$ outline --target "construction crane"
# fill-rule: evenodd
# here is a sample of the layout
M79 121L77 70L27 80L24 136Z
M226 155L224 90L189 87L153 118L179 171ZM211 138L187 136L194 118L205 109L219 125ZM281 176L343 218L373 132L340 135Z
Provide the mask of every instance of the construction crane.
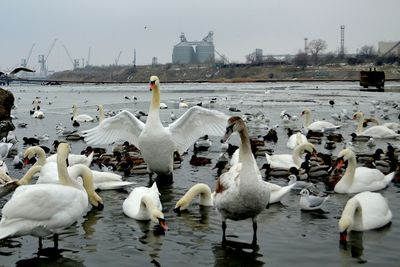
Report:
M48 51L45 57L43 54L39 55L40 73L43 75L47 76L47 65L46 67L47 60L55 44L58 39L56 38L55 38Z
M73 69L75 69L79 67L79 60L74 60L69 52L69 51L65 45L63 45L64 48L73 67Z
M27 68L28 63L30 59L33 49L36 44L34 43L33 43L30 49L27 57L22 59L21 61L21 65L22 67Z
M122 53L122 52L121 50L115 60L115 65L118 65L119 60Z

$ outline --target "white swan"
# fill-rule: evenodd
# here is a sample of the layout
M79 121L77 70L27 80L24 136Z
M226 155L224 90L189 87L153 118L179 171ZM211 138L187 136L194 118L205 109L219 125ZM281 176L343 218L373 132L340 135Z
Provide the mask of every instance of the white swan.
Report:
M132 190L128 197L124 200L122 208L125 215L134 219L139 220L150 220L155 223L161 226L162 229L167 230L168 227L165 221L164 215L162 212L162 205L159 198L160 193L159 193L156 182L154 182L151 188L145 187L137 187Z
M289 149L293 149L298 145L308 142L307 139L307 137L303 134L299 132L292 134L289 138L286 144L286 145Z
M84 133L85 141L89 144L108 144L117 141L123 140L133 144L139 148L150 172L154 172L161 176L166 175L172 182L173 160L173 155L176 150L181 154L187 150L198 138L206 134L213 135L222 135L227 116L221 112L210 110L195 106L187 110L182 116L167 127L163 126L160 120L160 96L159 79L155 76L150 77L150 90L152 90L152 97L146 125L129 112L125 110L115 116L106 119L98 126L88 130Z
M375 138L399 138L400 134L398 134L394 131L383 125L378 125L372 126L363 131L363 128L364 116L362 112L357 112L353 114L353 119L357 121L358 125L357 126L356 132L357 136L367 136Z
M3 159L7 157L11 148L14 145L11 143L5 142L1 142L0 145L0 159Z
M73 113L73 115L71 119L72 121L83 122L93 122L94 120L95 119L91 116L86 114L78 114L78 106L75 104L74 103L72 107Z
M309 109L304 109L301 114L303 117L303 114L305 119L304 122L304 127L308 129L308 130L324 132L323 131L333 130L342 127L339 125L335 125L329 122L325 121L318 121L312 122L311 114L311 110Z
M58 183L57 174L57 166L56 162L57 158L57 153L47 158L44 151L41 147L37 146L33 146L26 149L23 157L29 159L37 155L37 160L34 166L43 166L38 178L37 183ZM95 189L106 190L120 189L128 185L134 184L134 182L123 181L121 175L110 172L106 172L91 170L93 176L93 180ZM76 154L68 154L68 165L69 163L68 171L71 177L78 177L79 167L74 167L75 165L82 164L89 166L93 158L94 152L91 152L88 156Z
M268 204L272 204L280 202L281 200L286 194L292 190L292 188L296 185L295 183L289 184L285 186L281 186L276 184L265 181L263 182L269 187L270 193L270 199Z
M309 189L305 188L300 191L300 195L301 195L299 203L301 210L316 210L321 209L321 207L326 200L329 199L329 196L323 197L316 196L310 195Z
M54 247L58 248L58 234L78 220L86 212L89 207L89 202L95 206L102 205L102 200L94 191L92 184L92 178L89 169L85 166L81 164L84 181L83 186L67 175L66 159L70 149L68 144L60 144L58 151L58 175L60 180L60 184L44 184L26 185L18 187L9 201L4 206L2 210L2 218L0 222L0 240L10 236L31 235L39 237L39 248L41 248L41 238L54 233Z
M44 166L47 162L56 162L57 160L57 154L54 154L46 158L46 154L44 150L39 146L34 146L27 148L24 152L24 158L30 159L36 156L37 160L35 164L38 165ZM93 159L94 152L93 152L88 156L77 154L69 154L68 157L68 163L71 167L71 165L79 164L83 164L89 167Z
M266 207L270 199L270 189L263 181L252 153L247 128L243 120L239 117L231 117L228 121L228 125L223 139L225 141L230 137L233 132L238 132L241 140L239 151L239 162L231 167L229 171L221 175L218 179L214 199L214 203L222 218L223 242L226 242L225 232L227 219L234 220L243 220L251 217L253 224L253 238L252 245L256 245L257 239L257 217Z
M337 159L337 164L336 168L341 168L346 160L348 165L346 170L344 174L337 184L335 185L334 190L337 193L357 193L365 191L375 191L380 190L386 187L392 179L394 175L394 171L385 176L381 171L377 169L373 169L365 167L357 167L356 157L354 153L351 149L344 149L338 154Z
M203 206L211 206L215 205L213 204L215 192L212 193L210 187L207 185L203 183L200 183L193 185L177 202L174 209L175 212L179 212L183 210L186 210L193 200L198 196L200 196L199 200L200 198L199 204Z
M380 193L365 191L367 192L358 193L347 201L338 224L340 233L340 242L346 242L348 232L353 231L365 231L380 228L391 222L392 214L387 201Z
M301 157L306 151L311 153L315 152L315 146L308 142L303 144L302 144L295 147L292 153L293 154L278 154L270 155L266 153L266 160L267 164L270 164L270 167L274 169L274 168L285 169L289 169L293 167L299 168L304 159Z

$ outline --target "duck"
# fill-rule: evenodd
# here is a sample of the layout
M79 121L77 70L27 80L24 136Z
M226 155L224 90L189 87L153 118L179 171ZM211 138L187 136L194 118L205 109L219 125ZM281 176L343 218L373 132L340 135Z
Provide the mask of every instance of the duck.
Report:
M156 76L150 76L150 89L152 92L152 96L146 124L139 120L129 112L125 110L114 116L106 119L97 126L91 129L85 131L83 135L86 142L91 145L108 144L122 139L128 141L138 147L148 167L150 179L155 172L158 176L158 182L167 184L171 184L173 180L173 157L175 150L181 155L200 137L206 134L215 135L222 135L224 131L227 115L219 111L206 109L198 106L194 106L190 108L181 116L167 127L162 126L159 113L160 105L160 79Z
M290 169L290 167L294 167L299 168L301 164L304 160L300 157L306 152L308 152L312 153L316 151L314 145L308 142L303 144L296 146L292 153L293 154L278 154L270 155L267 153L265 154L267 163L269 164L272 169L278 168L283 169Z
M247 128L241 117L233 116L228 119L226 130L223 140L225 143L234 132L238 132L240 136L239 158L239 162L231 167L228 172L223 173L217 180L217 182L214 199L214 204L222 219L222 232L223 230L222 242L226 244L226 219L237 221L247 219L251 219L253 223L253 237L251 245L256 247L257 241L257 217L267 206L269 202L271 193L269 188L264 182L259 171L254 157L251 151L251 147Z
M132 190L129 195L124 201L122 207L123 211L125 215L136 220L143 221L147 221L149 220L160 226L163 231L168 230L168 226L165 220L164 215L162 211L162 205L159 196L160 194L156 183L154 183L150 188L146 187L137 187Z
M383 189L388 185L394 176L394 172L384 175L380 170L364 167L357 167L357 163L356 156L351 149L346 148L339 152L336 162L336 169L340 170L343 166L347 160L348 165L346 170L341 179L337 183L334 188L335 193L357 193L365 191L375 191Z
M91 116L86 114L78 114L78 106L75 104L74 103L72 107L73 115L71 119L72 121L81 122L93 122L94 120L95 119Z
M306 188L303 188L300 192L301 197L299 202L301 210L309 211L312 210L316 210L321 209L321 207L329 197L330 196L322 197L318 196L310 195L310 191Z
M372 126L364 130L363 129L364 114L361 112L357 112L353 114L353 120L356 120L358 124L357 127L356 132L357 136L366 136L376 138L388 138L386 139L395 138L400 138L400 134L399 134L385 126L381 125L378 125Z
M0 222L0 240L13 236L31 235L39 237L39 249L42 249L42 238L47 236L53 234L54 248L58 250L58 234L73 224L85 214L89 207L89 203L96 207L102 207L103 203L101 198L94 190L92 184L92 178L91 174L86 166L80 164L84 179L84 184L82 185L68 175L66 160L70 151L69 145L65 143L59 145L58 152L57 167L60 184L39 184L19 186L10 199L4 206L2 210L2 218Z
M310 122L312 121L311 116L311 110L307 108L302 111L301 116L304 116L305 120L304 121L304 127L309 130L321 132L337 129L341 127L340 125L335 125L329 122L325 121L320 121Z
M205 135L201 137L194 143L194 151L207 151L212 145L212 144L211 140L210 140L208 135Z
M389 207L387 199L383 197L380 193L375 192L365 191L366 192L361 192L355 195L348 200L343 210L338 223L340 235L340 243L347 243L347 236L350 231L366 231L383 227L389 224L392 219L392 212Z
M306 136L300 132L295 132L297 133L292 134L289 138L286 144L286 145L289 149L293 149L298 145L308 142Z
M194 166L204 166L210 164L211 164L211 159L206 157L197 156L196 154L193 154L190 160L190 164Z
M38 105L36 105L36 107L34 109L32 114L31 114L33 118L42 119L45 117L44 112L40 110L40 106Z
M214 198L215 192L211 192L211 191L210 187L206 184L202 183L198 183L194 185L176 202L174 210L176 213L180 213L182 211L187 209L195 198L199 195L199 205L204 206L214 206Z

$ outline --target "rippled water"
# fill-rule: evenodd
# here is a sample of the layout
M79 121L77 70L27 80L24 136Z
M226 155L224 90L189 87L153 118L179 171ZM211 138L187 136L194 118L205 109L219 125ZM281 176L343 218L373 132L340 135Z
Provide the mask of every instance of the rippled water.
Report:
M184 265L199 266L351 266L363 263L372 266L398 266L399 255L396 250L400 241L399 188L392 184L381 192L388 200L394 215L391 225L379 230L351 234L347 247L339 246L338 220L349 195L332 194L321 212L301 212L298 204L300 196L294 191L285 196L281 204L274 204L259 215L258 222L258 250L252 250L241 244L252 242L252 221L227 222L228 240L236 241L225 247L221 245L222 234L220 217L215 209L200 207L196 200L187 212L178 216L173 211L175 203L193 183L203 182L214 188L216 171L212 169L220 150L219 137L214 137L211 151L201 154L214 159L211 166L195 167L188 165L192 150L185 156L181 168L174 171L174 182L171 186L160 188L162 202L169 229L165 234L159 233L149 222L139 222L125 216L122 211L122 203L131 189L116 191L103 191L99 192L105 204L104 210L89 212L66 232L60 236L60 246L64 251L59 259L37 258L38 239L30 236L18 237L0 241L0 266L28 266L53 264L63 266L180 266ZM201 101L205 106L233 114L227 108L234 105L241 113L262 111L270 120L270 126L282 123L279 114L283 110L298 116L306 106L314 111L313 117L333 121L329 115L333 112L339 112L345 108L351 116L354 100L359 102L358 108L368 114L372 107L371 100L400 101L400 93L359 92L357 83L287 83L251 83L247 84L162 84L161 98L170 108L160 111L163 120L168 122L171 109L179 116L186 110L178 109L178 101L181 96L192 105ZM52 141L57 138L55 125L58 121L71 128L70 113L73 102L79 105L80 112L96 116L96 104L103 104L106 111L124 109L147 111L151 95L146 84L125 86L22 86L14 85L7 88L14 93L16 109L11 113L17 117L14 121L15 125L21 121L28 123L28 128L16 128L16 135L20 141L17 145L19 151L23 151L22 137L47 134L51 136L50 141L44 145L51 146ZM41 107L46 117L42 121L28 117L32 100L39 95L42 101ZM282 126L278 128L279 139L277 144L267 144L277 153L291 153L286 147L287 135ZM137 182L139 186L148 186L148 175L132 175L124 179ZM351 121L343 124L341 131L348 142L349 134L355 131L355 125ZM12 177L21 177L23 172L13 169L12 159L6 159ZM87 145L82 141L72 142L73 153L78 153ZM354 144L357 151L373 151L364 144ZM81 124L80 130L91 128L98 123ZM390 109L390 118L397 121L398 112ZM218 97L217 104L209 105L210 97ZM252 134L264 134L265 130L251 129ZM44 243L45 248L52 246L52 240L47 238ZM332 109L327 102L333 98L336 103ZM137 104L124 97L138 97ZM385 148L386 142L378 141L377 147ZM339 145L332 153L337 154L343 146ZM287 182L283 179L277 179L273 181L282 184ZM322 144L316 149L327 153ZM260 165L265 159L258 156L257 160ZM1 207L9 198L0 200ZM295 123L301 125L301 120Z

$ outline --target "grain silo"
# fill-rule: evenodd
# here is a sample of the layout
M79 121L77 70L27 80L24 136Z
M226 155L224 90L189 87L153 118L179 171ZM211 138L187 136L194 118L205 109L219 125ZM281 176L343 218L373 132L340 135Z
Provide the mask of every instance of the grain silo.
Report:
M194 62L195 60L195 55L193 47L186 39L184 33L181 33L180 37L181 41L180 43L174 46L172 58L172 63L177 64L189 64Z
M181 42L174 46L173 50L172 59L172 64L186 64L205 63L209 63L214 62L214 55L215 51L213 41L213 33L211 30L208 35L201 41L189 41L188 42L183 32L180 36Z
M213 33L211 30L208 35L204 38L202 42L199 42L196 46L196 54L198 63L209 63L214 62L215 57L214 56L215 50L213 42Z

